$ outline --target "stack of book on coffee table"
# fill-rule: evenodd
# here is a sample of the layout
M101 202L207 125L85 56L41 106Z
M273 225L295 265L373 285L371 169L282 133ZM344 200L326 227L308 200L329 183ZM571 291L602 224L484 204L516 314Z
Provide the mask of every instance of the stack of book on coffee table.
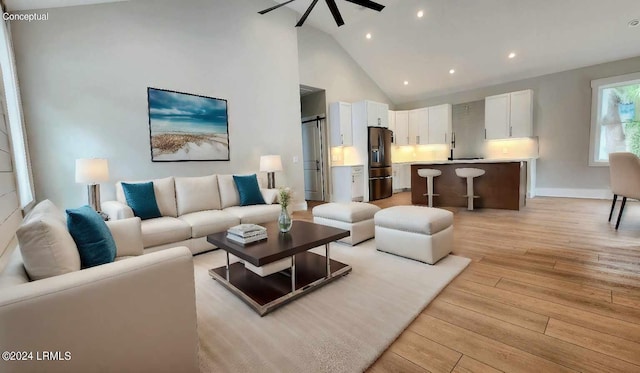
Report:
M229 228L227 231L227 239L228 239L241 244L246 244L266 239L267 237L267 231L265 227L259 225L253 224L242 224Z

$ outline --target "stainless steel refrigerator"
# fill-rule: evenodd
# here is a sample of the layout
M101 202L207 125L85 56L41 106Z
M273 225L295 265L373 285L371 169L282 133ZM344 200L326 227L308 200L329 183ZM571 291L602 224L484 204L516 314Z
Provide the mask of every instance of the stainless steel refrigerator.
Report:
M369 200L371 201L391 197L392 193L392 178L391 143L393 132L387 128L377 127L368 127L368 142L369 186Z

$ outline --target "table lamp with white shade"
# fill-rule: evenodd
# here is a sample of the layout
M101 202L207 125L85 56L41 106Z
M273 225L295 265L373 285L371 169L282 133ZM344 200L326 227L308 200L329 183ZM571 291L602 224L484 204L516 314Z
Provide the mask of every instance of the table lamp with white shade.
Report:
M100 200L100 187L99 183L108 181L109 179L108 163L107 159L76 159L76 175L75 173L76 183L80 183L87 184L88 192L88 200L89 204L95 211L99 212L101 211Z
M282 171L283 169L282 163L280 155L265 155L260 157L260 172L267 172L268 182L268 188L271 189L275 188L275 171Z

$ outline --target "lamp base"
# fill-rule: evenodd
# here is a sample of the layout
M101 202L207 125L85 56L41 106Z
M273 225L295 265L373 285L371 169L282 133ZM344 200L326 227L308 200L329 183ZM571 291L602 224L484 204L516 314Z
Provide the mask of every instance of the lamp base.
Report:
M268 189L274 189L275 187L275 172L269 172L267 173L268 181Z
M101 208L100 203L100 185L98 184L91 184L87 186L88 198L88 202L89 206L93 208L96 212L100 212Z

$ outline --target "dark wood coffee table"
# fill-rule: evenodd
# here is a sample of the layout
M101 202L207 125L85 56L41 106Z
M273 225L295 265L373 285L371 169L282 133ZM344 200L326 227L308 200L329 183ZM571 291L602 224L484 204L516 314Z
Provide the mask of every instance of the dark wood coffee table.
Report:
M349 231L304 221L294 221L291 231L287 233L280 233L276 222L265 225L269 237L265 240L245 245L226 239L227 231L206 236L207 241L226 252L226 265L208 270L211 277L232 292L262 316L300 297L349 273L352 269L349 265L330 259L330 243L350 235ZM229 253L253 265L259 267L287 258L291 259L291 268L268 276L262 277L246 268L242 262L229 264ZM320 245L325 245L325 256L320 255L307 251Z

